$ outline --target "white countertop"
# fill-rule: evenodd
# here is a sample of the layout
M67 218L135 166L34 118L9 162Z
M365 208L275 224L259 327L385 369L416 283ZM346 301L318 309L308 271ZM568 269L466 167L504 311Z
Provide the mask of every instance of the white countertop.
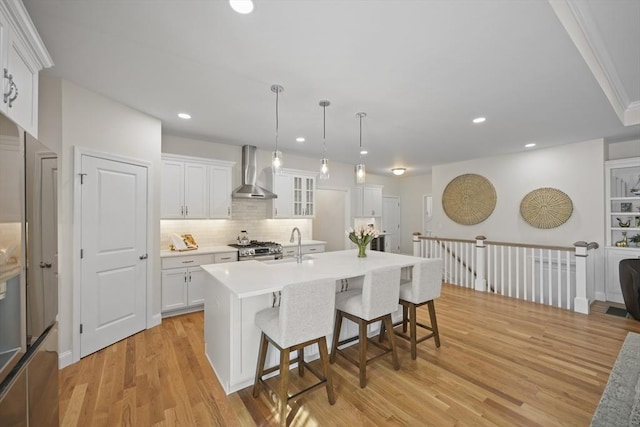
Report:
M300 244L304 246L309 245L314 245L319 244L326 245L327 241L309 240L305 240L303 239ZM284 247L292 247L297 246L297 240L296 238L294 243L290 243L289 241L284 242L280 242L280 244Z
M186 256L199 255L219 253L233 252L237 252L236 248L229 246L210 246L208 247L199 247L197 250L181 251L161 250L160 254L161 258L167 257Z
M235 294L239 298L243 298L271 293L282 290L285 285L313 280L329 278L340 279L361 276L370 271L377 268L394 266L401 267L407 267L423 262L425 258L375 251L368 251L366 258L357 258L357 250L347 250L305 255L305 260L299 265L293 257L271 263L267 263L254 260L232 263L201 265L203 269Z

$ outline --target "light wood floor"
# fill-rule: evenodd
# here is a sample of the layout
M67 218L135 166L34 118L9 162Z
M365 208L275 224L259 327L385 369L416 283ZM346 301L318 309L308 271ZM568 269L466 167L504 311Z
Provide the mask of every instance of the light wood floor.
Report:
M288 418L292 426L387 426L391 425L432 426L588 426L627 331L640 332L640 322L604 314L607 305L596 303L588 316L535 304L446 285L436 305L442 344L438 350L431 339L418 346L418 359L412 362L406 341L399 340L401 370L393 371L390 361L383 357L368 368L368 385L364 390L359 388L356 368L340 356L333 368L337 403L331 407L322 388L295 403ZM203 316L201 312L163 320L162 325L140 333L85 358L60 372L60 417L62 426L243 426L276 424L275 408L265 391L255 400L248 388L226 397L204 355L203 336ZM426 322L428 313L421 310L420 315Z

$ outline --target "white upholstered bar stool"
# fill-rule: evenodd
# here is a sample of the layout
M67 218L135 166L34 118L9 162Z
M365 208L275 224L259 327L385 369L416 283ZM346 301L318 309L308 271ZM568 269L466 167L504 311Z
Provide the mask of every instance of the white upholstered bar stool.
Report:
M327 350L326 337L332 331L335 302L336 279L310 281L297 284L287 285L283 288L279 307L269 308L256 313L255 324L262 330L260 347L253 392L253 397L259 397L260 385L270 386L263 380L263 376L279 370L280 378L278 390L271 390L279 396L278 409L281 425L285 425L288 402L325 384L329 402L332 406L335 401ZM318 378L318 382L290 396L288 392L290 363L297 362L299 375L303 376L305 367ZM304 348L317 342L323 373L318 372L304 361ZM280 365L265 369L264 366L269 342L280 351ZM290 352L298 350L297 358L290 360Z
M398 370L400 366L398 360L391 318L391 314L397 310L398 306L400 279L400 267L378 269L365 274L362 288L352 289L336 294L336 319L334 328L332 350L330 359L333 364L338 353L359 367L360 388L364 388L367 382L366 377L366 368L367 364L391 352L394 369ZM390 347L385 347L372 339L371 343L381 348L383 352L367 360L367 344L369 340L367 336L367 327L370 323L381 321L389 328ZM359 335L340 341L339 338L343 316L359 325ZM359 360L356 360L337 347L342 345L359 339Z
M443 259L437 259L426 259L413 267L412 280L401 283L399 301L403 308L403 320L393 325L396 326L402 324L402 332L396 332L397 336L409 340L411 347L411 357L415 360L417 356L417 344L430 338L434 338L436 347L440 347L440 342L435 310L434 300L440 296L441 292L443 272ZM416 308L426 304L428 308L431 326L417 322ZM430 331L427 335L417 338L417 326ZM380 333L381 340L384 332L384 327ZM409 335L407 335L407 324L409 324Z

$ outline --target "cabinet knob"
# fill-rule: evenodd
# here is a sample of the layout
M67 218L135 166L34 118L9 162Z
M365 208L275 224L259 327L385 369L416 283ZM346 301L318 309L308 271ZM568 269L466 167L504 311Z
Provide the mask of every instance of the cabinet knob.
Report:
M141 260L146 260L148 258L148 254L145 253L144 255L140 255L139 258Z

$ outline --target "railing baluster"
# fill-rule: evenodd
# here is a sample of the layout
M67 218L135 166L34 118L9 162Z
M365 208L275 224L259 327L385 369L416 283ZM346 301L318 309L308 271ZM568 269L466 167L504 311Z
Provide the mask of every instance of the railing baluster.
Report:
M573 247L546 246L487 241L484 236L478 236L475 240L445 239L434 237L414 236L414 254L429 258L442 258L444 262L444 277L449 283L481 291L490 291L499 294L588 314L590 298L593 298L593 284L596 258L587 256L598 247L597 243L576 242ZM571 271L574 261L576 270L575 276ZM544 268L548 269L545 275ZM553 268L557 269L554 275Z
M570 259L571 261L571 256L570 252L566 251L567 279L567 290L566 294L567 298L566 305L565 309L571 309L572 307L571 288L571 266Z
M556 306L558 307L562 307L562 272L561 255L560 251L556 251L557 255L557 292L558 300Z
M523 263L523 294L524 300L528 300L527 293L526 270L526 247L523 247L522 255ZM520 258L518 248L514 248L516 249L516 286L519 290L520 284Z

